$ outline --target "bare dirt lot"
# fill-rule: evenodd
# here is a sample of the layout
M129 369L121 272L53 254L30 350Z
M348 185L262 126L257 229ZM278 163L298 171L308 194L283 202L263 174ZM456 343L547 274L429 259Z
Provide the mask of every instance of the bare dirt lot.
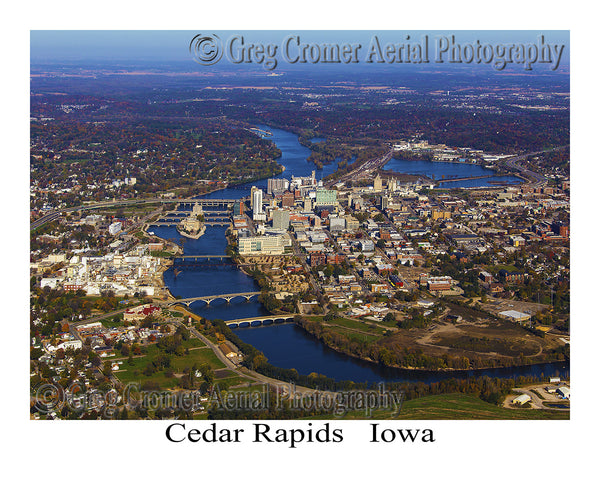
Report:
M438 356L450 355L466 357L472 360L477 359L511 359L518 363L530 361L535 362L547 361L546 355L561 345L560 340L553 336L540 337L530 333L518 325L508 321L471 315L471 319L454 323L446 321L433 323L425 329L415 329L405 330L401 329L381 342L396 348L413 348L417 346L425 355Z
M531 315L532 316L539 312L549 308L549 305L520 301L512 299L502 299L488 298L485 303L480 303L480 306L485 310L497 315L499 312L509 310L514 310Z

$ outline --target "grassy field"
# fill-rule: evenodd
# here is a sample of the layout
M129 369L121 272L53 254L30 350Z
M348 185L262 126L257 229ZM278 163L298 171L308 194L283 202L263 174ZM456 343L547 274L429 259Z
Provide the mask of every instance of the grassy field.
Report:
M121 320L122 315L116 315L114 316L100 321L104 327L108 328L119 327L123 327L123 323L122 318Z
M371 334L382 335L385 329L372 324L365 323L359 320L355 320L344 318L339 318L339 317L334 320L330 323L362 331Z
M159 257L168 258L173 256L174 254L170 252L166 251L152 251L151 250L150 255L154 257Z
M474 396L460 393L455 393L429 396L404 402L400 412L396 419L413 420L468 420L472 419L487 420L503 419L508 420L532 420L555 419L569 419L569 411L549 411L529 409L525 410L516 410L504 408L488 403ZM371 417L366 417L364 411L351 412L343 418L348 419L391 419L390 411L375 411ZM319 418L335 418L332 416L325 416L321 417L311 417L312 419Z
M376 325L368 324L362 321L339 317L327 322L322 317L309 317L310 321L315 321L321 323L329 330L347 337L351 339L355 339L369 343L376 341L382 336L386 329Z
M150 380L157 382L161 388L171 388L177 385L179 379L165 376L165 371L157 371L151 375L145 375L143 372L146 366L153 361L156 356L162 353L158 346L153 345L148 348L148 353L143 356L133 358L133 366L125 358L120 371L114 373L120 381L126 384L130 382L142 382ZM212 350L208 347L194 348L199 341L195 339L189 339L190 345L185 345L191 348L187 354L181 356L171 355L171 367L175 373L182 373L185 368L206 363L216 370L225 367L222 361L218 359Z
M496 274L501 270L505 270L510 272L515 271L519 271L519 269L513 265L501 264L496 264L498 265L493 265L489 266L490 273L495 274Z
M506 339L479 337L457 334L450 334L435 342L436 345L445 346L455 349L459 349L476 352L496 352L502 355L516 356L522 353L526 356L533 355L538 352L539 348L538 344L531 341L529 342L523 339L514 338Z
M348 338L360 341L365 341L368 343L374 342L380 339L381 337L380 335L363 333L355 332L342 327L336 326L335 325L328 327L327 331L332 331Z

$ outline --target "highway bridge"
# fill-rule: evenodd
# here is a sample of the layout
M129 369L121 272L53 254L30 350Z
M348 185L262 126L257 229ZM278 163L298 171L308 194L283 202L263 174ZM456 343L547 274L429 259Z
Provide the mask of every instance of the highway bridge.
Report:
M218 259L222 260L228 258L230 258L230 256L224 254L222 255L179 255L174 257L173 256L174 260L179 259L190 260L211 259Z
M231 207L238 199L208 199L204 198L198 199L157 198L146 198L98 202L60 209L54 210L49 212L40 218L31 223L30 230L33 230L59 217L61 213L90 210L105 208L124 207L134 205L138 205L158 203L163 204L178 204L193 207L194 204L199 204L203 206L220 206Z
M234 205L236 201L239 201L239 199L191 199L181 200L181 199L176 202L181 206L189 206L191 209L195 204L199 204L203 206L223 206L228 207Z
M231 328L235 328L254 327L258 326L274 324L289 323L293 322L294 315L273 315L267 316L256 317L237 319L225 321L225 324Z
M181 221L180 219L159 219L148 224L148 227L155 227L174 226L178 225ZM209 227L212 226L230 226L232 222L228 219L220 219L207 219L204 223L204 225Z
M263 136L272 136L273 134L271 131L265 130L258 128L254 127L249 129L248 130L254 133L256 133Z
M189 216L192 211L190 210L178 210L174 211L169 211L164 215L160 218L168 218L179 219L184 218ZM231 212L223 210L203 210L202 214L205 218L210 217L229 217Z
M259 291L255 291L253 292L245 292L204 296L177 299L160 302L161 305L170 306L177 304L183 304L189 307L193 303L197 301L201 301L205 302L207 306L213 301L219 299L223 299L229 304L233 298L242 297L249 301L252 297L260 295L262 293Z
M489 178L497 176L503 176L499 174L490 174L488 175L473 176L467 177L458 177L444 178L438 179L436 180L440 183L459 182L462 181L478 179Z
M173 257L173 268L182 269L200 267L213 267L221 265L228 265L232 266L235 265L230 256L226 255L182 255Z

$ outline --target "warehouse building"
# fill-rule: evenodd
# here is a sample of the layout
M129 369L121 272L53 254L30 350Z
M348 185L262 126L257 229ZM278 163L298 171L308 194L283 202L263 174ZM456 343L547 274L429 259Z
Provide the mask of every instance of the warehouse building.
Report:
M520 395L514 399L512 401L513 404L523 405L532 400L530 396L526 394L521 394L523 395Z
M518 311L512 310L508 310L506 311L498 312L501 317L512 321L521 323L527 321L531 318L531 315L523 313Z

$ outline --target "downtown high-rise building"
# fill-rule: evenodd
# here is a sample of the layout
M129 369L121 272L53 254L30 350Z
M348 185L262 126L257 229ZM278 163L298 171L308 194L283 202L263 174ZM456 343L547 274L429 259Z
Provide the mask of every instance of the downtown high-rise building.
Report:
M267 194L269 195L273 194L274 195L280 194L289 188L289 181L285 179L281 178L278 179L270 178L267 183Z
M258 219L263 213L263 191L260 189L255 189L252 194L252 200L253 218Z
M290 220L289 210L277 210L273 211L272 216L273 214L273 228L280 230L286 230L289 228Z

